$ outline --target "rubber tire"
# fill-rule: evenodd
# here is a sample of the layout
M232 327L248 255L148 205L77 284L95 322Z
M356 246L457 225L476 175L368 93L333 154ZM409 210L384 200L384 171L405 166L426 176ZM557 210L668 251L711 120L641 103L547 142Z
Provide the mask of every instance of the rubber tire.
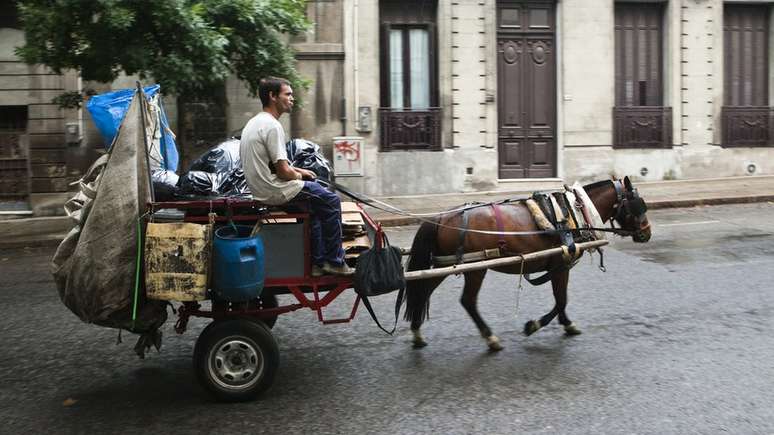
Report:
M193 362L197 377L202 387L214 396L217 400L227 402L242 402L254 399L272 385L278 369L280 360L278 345L270 330L263 322L245 319L230 319L214 321L204 329L198 338L194 349ZM263 371L256 376L260 377L247 387L234 386L230 387L218 383L210 369L209 362L217 350L216 346L224 344L229 340L238 340L249 345L251 349L263 357Z

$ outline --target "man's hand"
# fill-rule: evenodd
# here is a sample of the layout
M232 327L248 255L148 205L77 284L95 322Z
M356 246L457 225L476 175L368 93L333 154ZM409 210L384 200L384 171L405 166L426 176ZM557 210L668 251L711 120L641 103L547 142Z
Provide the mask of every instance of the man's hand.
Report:
M312 171L306 169L298 168L293 168L302 175L302 179L305 180L315 180L316 178L316 174Z

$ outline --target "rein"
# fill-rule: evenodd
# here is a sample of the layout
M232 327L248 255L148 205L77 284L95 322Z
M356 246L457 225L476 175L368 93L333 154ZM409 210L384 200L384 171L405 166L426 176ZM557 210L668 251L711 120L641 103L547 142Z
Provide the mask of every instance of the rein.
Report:
M419 221L429 223L440 227L473 233L489 235L512 236L543 235L550 235L570 232L578 234L582 231L595 231L606 232L628 237L636 232L613 227L609 228L605 227L587 227L570 230L565 229L522 231L504 231L478 230L453 226L440 223L427 218L462 212L472 209L481 207L492 206L514 201L513 199L508 199L496 202L467 204L465 206L454 209L436 213L414 214L375 199L353 192L346 188L334 182L319 180L317 181L321 184L334 187L338 191L355 200L369 206L388 213L393 214L417 218ZM616 194L620 188L616 183L612 183L616 186ZM618 200L615 207L619 207L619 202ZM611 226L614 219L611 218Z

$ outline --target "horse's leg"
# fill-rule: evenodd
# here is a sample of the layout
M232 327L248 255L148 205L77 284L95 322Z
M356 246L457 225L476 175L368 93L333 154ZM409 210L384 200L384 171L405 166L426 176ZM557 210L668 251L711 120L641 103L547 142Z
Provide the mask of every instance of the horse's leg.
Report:
M569 336L580 335L581 331L573 323L566 314L566 308L568 301L568 294L567 292L569 276L569 270L564 272L559 285L555 284L552 279L552 284L556 303L556 307L558 310L558 321L564 328L565 334Z
M569 276L569 270L555 272L551 280L553 292L555 300L555 304L552 310L538 320L531 320L525 323L524 330L525 335L529 336L548 324L558 315L559 321L563 326L567 335L577 335L581 333L572 323L567 316L565 311L567 303L567 291Z
M483 338L485 339L490 350L495 351L502 350L502 346L496 336L492 334L491 330L481 317L477 307L477 298L484 278L486 274L487 269L470 272L464 274L465 283L462 295L460 301L461 304L469 314L479 330Z
M410 319L410 326L413 338L412 339L413 348L421 348L427 346L427 342L424 339L420 331L421 326L425 319L429 305L429 299L434 289L438 287L445 277L439 278L432 278L416 282L417 288L411 283L407 288L407 292L412 291L411 296L406 296L415 299L419 298L421 301L407 300L407 313L410 310L409 303L418 307Z

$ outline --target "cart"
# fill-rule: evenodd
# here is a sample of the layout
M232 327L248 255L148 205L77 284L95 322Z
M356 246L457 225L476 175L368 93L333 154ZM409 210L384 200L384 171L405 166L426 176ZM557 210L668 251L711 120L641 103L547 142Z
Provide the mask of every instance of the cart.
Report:
M198 301L183 301L178 309L175 330L178 334L185 333L190 317L202 317L212 319L211 323L203 330L196 341L193 359L197 376L202 386L221 401L243 401L252 399L271 386L279 365L279 349L271 330L279 315L306 308L316 311L318 320L324 324L347 323L355 317L361 298L356 296L348 318L326 318L324 309L346 290L353 287L352 277L328 275L312 276L309 211L305 203L293 203L278 209L247 199L220 198L211 200L156 202L149 204L148 219L154 222L214 223L216 227L232 222L252 226L260 219L262 223L261 233L266 254L264 287L259 298L245 302L229 302L211 298L209 308ZM363 233L371 246L379 247L383 243L384 233L358 205L347 203L349 210L356 210L362 218ZM295 303L280 306L276 295L289 294L294 295ZM347 253L346 260L353 267L356 260L357 253Z
M279 315L306 308L316 312L318 320L323 324L347 323L354 319L362 298L357 294L348 318L325 318L324 309L346 290L354 287L352 277L325 275L317 277L312 275L310 233L310 215L306 204L294 203L278 208L271 208L252 200L220 198L211 200L158 202L150 203L148 217L155 222L181 222L221 225L231 222L253 225L259 220L263 223L261 233L266 254L264 287L258 298L244 302L229 302L211 298L209 310L198 301L182 302L178 309L175 330L178 334L185 333L190 317L205 317L213 320L200 334L195 345L193 359L195 371L202 386L219 400L234 402L252 400L272 385L279 366L279 349L271 330ZM525 262L543 257L562 254L562 247L511 257L496 258L405 273L405 280L424 279ZM371 247L381 247L386 239L381 227L371 219L358 203L344 203L361 217L362 232ZM607 244L607 239L576 244L579 251L594 249ZM276 295L292 294L296 302L280 306ZM345 260L354 267L358 253L348 253Z

